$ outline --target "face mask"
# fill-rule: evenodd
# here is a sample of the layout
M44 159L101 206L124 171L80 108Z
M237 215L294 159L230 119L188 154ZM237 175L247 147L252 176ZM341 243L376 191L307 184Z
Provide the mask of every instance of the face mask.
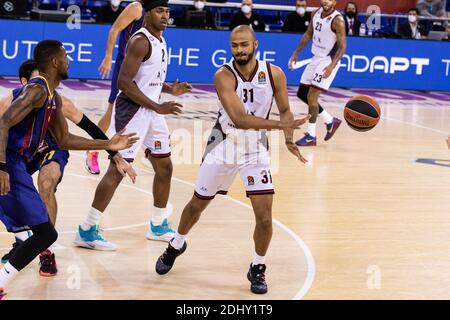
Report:
M194 5L197 10L201 10L205 7L205 3L202 1L198 1L194 3Z
M417 17L413 15L408 15L408 19L410 23L415 23L417 21Z
M245 14L247 14L251 12L252 10L250 6L248 5L243 5L241 8L242 12Z
M301 16L302 16L306 13L306 9L303 7L298 7L296 10L297 13Z
M352 11L350 11L346 13L347 16L352 19L356 16L356 13Z
M118 7L120 5L121 1L122 0L111 0L111 5L115 7Z

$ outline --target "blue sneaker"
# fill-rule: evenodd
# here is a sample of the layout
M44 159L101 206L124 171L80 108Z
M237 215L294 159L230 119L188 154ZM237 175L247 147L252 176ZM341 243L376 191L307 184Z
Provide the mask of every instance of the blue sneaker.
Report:
M311 136L310 134L306 132L303 138L302 138L297 141L296 140L296 145L301 146L316 146L316 137Z
M153 240L169 242L175 235L175 230L173 230L170 226L167 218L166 218L161 225L157 226L153 225L154 224L150 222L150 226L148 231L146 237L149 240Z
M104 239L99 229L99 225L94 225L87 231L85 231L79 226L74 243L77 246L94 250L109 251L114 251L118 248L116 245Z
M332 138L335 133L341 124L342 121L341 120L337 118L333 118L333 119L332 123L328 124L326 124L327 130L326 136L325 136L324 140L327 141Z

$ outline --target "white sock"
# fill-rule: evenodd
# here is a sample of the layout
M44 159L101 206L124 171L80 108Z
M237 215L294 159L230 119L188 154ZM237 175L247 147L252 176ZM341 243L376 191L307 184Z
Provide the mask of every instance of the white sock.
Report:
M93 225L97 225L99 222L102 214L103 213L98 210L92 207L91 207L85 220L81 225L81 227L84 231L88 231Z
M261 256L256 253L255 254L253 259L252 266L253 266L261 264L264 264L265 262L265 256Z
M158 226L162 224L165 219L169 217L172 213L173 209L173 206L168 202L166 207L164 208L153 207L153 213L151 218L151 222L154 226Z
M0 288L5 288L8 283L18 274L18 272L8 261L0 271Z
M333 115L332 117L327 111L323 110L319 115L326 124L328 124L332 123L333 119Z
M171 246L178 250L182 248L184 244L184 243L187 239L187 235L182 235L180 234L176 231L174 239L171 240Z
M24 231L16 233L15 232L15 237L20 240L22 241L26 241L30 236L31 238L32 232L30 231Z
M316 137L316 123L308 123L308 128L307 132L308 132L310 136L315 137Z

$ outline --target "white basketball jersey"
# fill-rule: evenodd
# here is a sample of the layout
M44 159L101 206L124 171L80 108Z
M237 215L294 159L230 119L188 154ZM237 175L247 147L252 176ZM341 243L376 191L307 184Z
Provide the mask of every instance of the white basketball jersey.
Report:
M336 10L326 17L322 18L323 8L319 8L313 17L313 39L312 52L314 56L320 57L333 56L337 49L337 40L336 33L332 29L332 24L334 20L337 16L341 16L341 14Z
M167 48L165 39L161 37L161 40L152 35L147 29L141 28L134 33L132 37L138 34L144 34L147 38L151 47L151 57L142 62L137 73L134 77L133 80L141 91L150 99L158 103L166 77L168 61Z
M267 119L271 110L273 99L273 80L269 62L258 61L254 71L248 80L236 69L234 61L223 66L232 72L236 79L236 93L245 107L246 113L255 116ZM221 104L219 112L218 120L224 133L236 131L236 127L235 126L222 105ZM257 132L254 130L244 130L247 132Z

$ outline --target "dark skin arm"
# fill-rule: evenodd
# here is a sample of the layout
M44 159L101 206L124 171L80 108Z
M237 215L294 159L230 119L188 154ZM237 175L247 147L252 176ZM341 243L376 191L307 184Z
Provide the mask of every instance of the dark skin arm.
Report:
M179 96L191 91L192 87L189 83L185 82L181 83L177 80L171 85L167 83L164 83L163 86L162 92L171 94L175 96Z
M24 88L21 94L7 109L0 119L0 162L6 163L6 151L9 133L9 129L21 121L33 110L42 106L46 98L46 92L44 88L37 84L30 84ZM6 195L10 190L9 174L5 171L0 171L0 195Z
M57 143L60 148L66 150L120 150L130 148L138 139L134 133L126 135L121 134L125 131L123 130L119 132L110 140L94 140L88 139L72 134L68 131L68 125L61 109L62 101L60 96L55 91L55 96L57 108L56 116L50 127L51 132Z
M314 33L313 26L313 17L317 11L315 11L311 16L310 23L306 31L302 37L300 41L290 59L289 64L289 69L293 69L296 62L297 62L299 53L305 48L312 38Z
M273 65L270 65L274 82L274 97L280 113L280 121L288 123L294 121L294 116L290 109L288 95L287 86L287 82L286 77L284 73L280 68ZM298 158L301 162L305 163L308 161L301 154L297 146L293 141L293 135L294 129L290 128L284 129L285 140L286 146L290 152ZM309 119L309 114L306 118Z
M292 129L297 129L308 120L306 118L297 120L291 119L285 122L281 121L269 120L247 114L243 104L235 91L235 79L232 73L227 68L221 68L216 73L214 79L215 85L221 102L227 113L230 117L237 129L253 129L257 130L261 129L265 129L269 130L274 129L278 129L282 130L291 128Z
M138 87L133 80L146 56L149 54L150 46L146 37L142 35L137 35L128 41L126 55L119 73L118 84L119 89L123 91L125 95L137 104L141 106L162 114L175 114L182 113L180 109L181 105L172 101L160 104L148 98Z
M332 28L336 33L337 40L337 44L338 48L336 54L335 54L331 63L324 71L323 78L325 79L329 77L338 64L340 60L346 51L346 36L345 23L342 17L338 15L333 21Z

